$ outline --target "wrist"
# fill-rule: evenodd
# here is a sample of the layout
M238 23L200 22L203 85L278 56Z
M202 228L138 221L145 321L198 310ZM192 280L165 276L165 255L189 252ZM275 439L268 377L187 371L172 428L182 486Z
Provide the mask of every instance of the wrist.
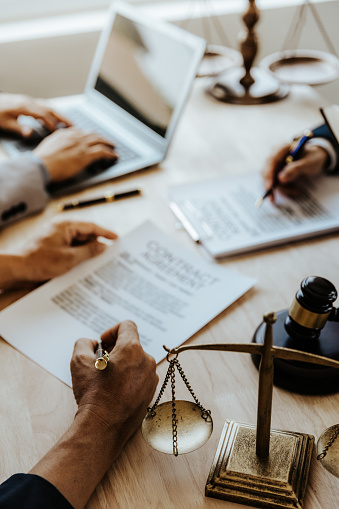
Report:
M27 156L31 158L39 167L45 187L49 184L52 179L49 169L47 167L46 163L39 157L37 155L34 151L30 152L27 152Z
M321 151L323 155L323 171L331 173L335 168L337 164L337 154L333 146L330 141L324 138L315 137L308 141L308 145L317 147L319 151Z
M57 171L56 171L54 162L55 156L53 157L47 152L46 151L43 146L40 145L44 145L42 141L32 152L33 156L38 160L48 176L48 182L52 182L54 181L57 174Z
M61 438L33 468L30 472L44 478L56 487L75 509L83 509L91 495L111 465L117 457L115 442L107 432L107 426L99 420L93 417L93 413L85 409L77 413L73 422L69 428Z
M5 254L0 254L0 289L7 289L15 287L22 283L27 281L27 277L25 263L25 257L21 255Z
M91 409L89 405L80 407L75 415L72 427L75 431L76 435L79 436L79 432L85 433L87 437L97 445L98 450L100 450L100 444L105 444L105 453L107 453L110 463L112 463L119 456L122 446L118 431L118 427L113 426L95 411Z

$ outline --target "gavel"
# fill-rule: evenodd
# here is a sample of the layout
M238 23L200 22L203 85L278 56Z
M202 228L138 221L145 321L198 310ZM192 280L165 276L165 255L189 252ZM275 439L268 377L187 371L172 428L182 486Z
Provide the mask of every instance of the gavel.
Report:
M333 304L337 298L337 291L334 285L326 279L318 276L309 276L302 281L288 310L284 310L277 313L277 321L273 328L273 342L275 346L285 347L312 353L339 360L339 311ZM294 361L275 359L274 364L275 384L292 391L307 394L325 394L339 391L339 377L338 370ZM254 333L253 342L262 343L264 334L264 326L262 322ZM259 359L253 355L254 364L258 367Z

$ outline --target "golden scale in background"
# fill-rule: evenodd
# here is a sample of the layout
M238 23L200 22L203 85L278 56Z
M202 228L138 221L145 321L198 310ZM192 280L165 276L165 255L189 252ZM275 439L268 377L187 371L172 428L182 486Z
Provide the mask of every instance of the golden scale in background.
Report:
M226 420L205 488L206 496L264 508L302 508L307 484L314 443L314 436L304 433L271 429L271 417L274 371L283 376L289 370L289 375L281 379L287 383L304 384L304 390L321 389L322 393L339 391L339 309L332 306L338 294L332 283L322 277L309 277L303 280L289 310L266 314L263 322L257 329L251 343L241 344L228 343L193 345L185 345L170 350L164 347L167 352L168 370L158 396L143 421L142 432L145 439L152 447L161 452L176 455L191 452L205 444L212 433L213 424L210 410L205 409L196 396L178 360L179 353L190 350L237 352L249 353L259 368L257 426ZM329 472L339 478L339 425L328 428L318 440L318 459ZM195 402L176 400L175 393L176 383L174 374L177 370ZM159 404L169 381L171 385L172 400ZM273 323L275 326L273 339ZM315 349L319 354L312 353Z
M211 40L211 29L215 31L223 45L208 45L202 65L197 77L214 76L220 76L217 81L212 83L207 89L207 93L215 99L223 102L246 105L268 103L282 99L288 95L290 84L297 84L320 85L337 79L339 75L339 61L336 52L316 9L311 0L306 0L299 6L293 19L280 52L270 55L262 60L259 67L253 67L258 48L258 39L256 33L256 25L259 20L259 11L254 0L249 0L248 8L242 18L245 26L246 34L240 45L240 52L231 48L224 29L214 12L211 0L200 0L204 5L209 7L210 16L202 20L204 36L207 41ZM307 12L312 15L327 47L329 52L303 49L297 49L303 26L306 22ZM193 17L196 0L190 4L190 12L187 17Z

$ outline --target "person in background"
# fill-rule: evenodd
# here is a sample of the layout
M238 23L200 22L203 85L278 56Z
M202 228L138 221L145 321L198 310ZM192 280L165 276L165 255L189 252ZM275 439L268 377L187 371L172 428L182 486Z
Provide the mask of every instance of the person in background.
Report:
M34 136L34 129L20 120L25 117L32 117L40 122L51 134L41 141L32 152L26 152L19 157L10 159L5 159L0 162L0 228L28 215L42 210L47 203L49 196L47 188L49 184L63 181L75 176L88 166L100 160L108 160L115 161L117 157L113 144L94 133L88 133L71 126L70 122L48 106L41 102L24 95L0 93L0 131L28 139Z
M304 145L300 155L297 159L285 165L281 171L277 174L278 186L284 189L288 192L299 179L305 177L311 178L325 172L330 174L338 171L339 165L339 147L337 142L326 125L324 124L312 130L312 136ZM262 172L265 188L270 190L278 168L280 168L289 152L290 144L285 144L274 152L269 159Z
M28 474L19 473L12 476L0 486L0 509L72 509L82 509L109 468L118 457L125 444L140 426L155 391L158 381L155 359L142 350L136 326L133 322L125 321L104 332L101 337L103 343L110 352L110 359L104 372L95 369L95 352L98 342L90 339L81 339L76 342L71 362L71 367L73 390L78 407L73 423L52 449L32 468Z

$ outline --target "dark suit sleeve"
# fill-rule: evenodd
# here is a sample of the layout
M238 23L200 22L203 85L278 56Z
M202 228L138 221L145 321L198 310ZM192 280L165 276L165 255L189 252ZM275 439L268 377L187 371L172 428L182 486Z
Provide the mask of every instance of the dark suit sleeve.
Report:
M0 509L73 509L73 507L57 489L53 485L43 478L39 476L31 474L15 474L0 485Z
M335 149L338 150L338 144L336 140L330 131L326 124L324 124L312 130L314 138L315 137L319 137L327 139L331 142Z
M0 228L7 225L32 213L41 211L46 205L48 198L48 194L45 188L45 183L43 174L39 165L34 159L24 155L17 158L5 160L0 163Z
M312 130L313 134L313 138L321 138L325 139L330 142L334 150L333 154L332 159L336 160L335 166L333 165L328 171L329 174L338 173L339 171L339 146L338 142L331 132L327 125L324 124ZM325 148L326 151L326 147Z

